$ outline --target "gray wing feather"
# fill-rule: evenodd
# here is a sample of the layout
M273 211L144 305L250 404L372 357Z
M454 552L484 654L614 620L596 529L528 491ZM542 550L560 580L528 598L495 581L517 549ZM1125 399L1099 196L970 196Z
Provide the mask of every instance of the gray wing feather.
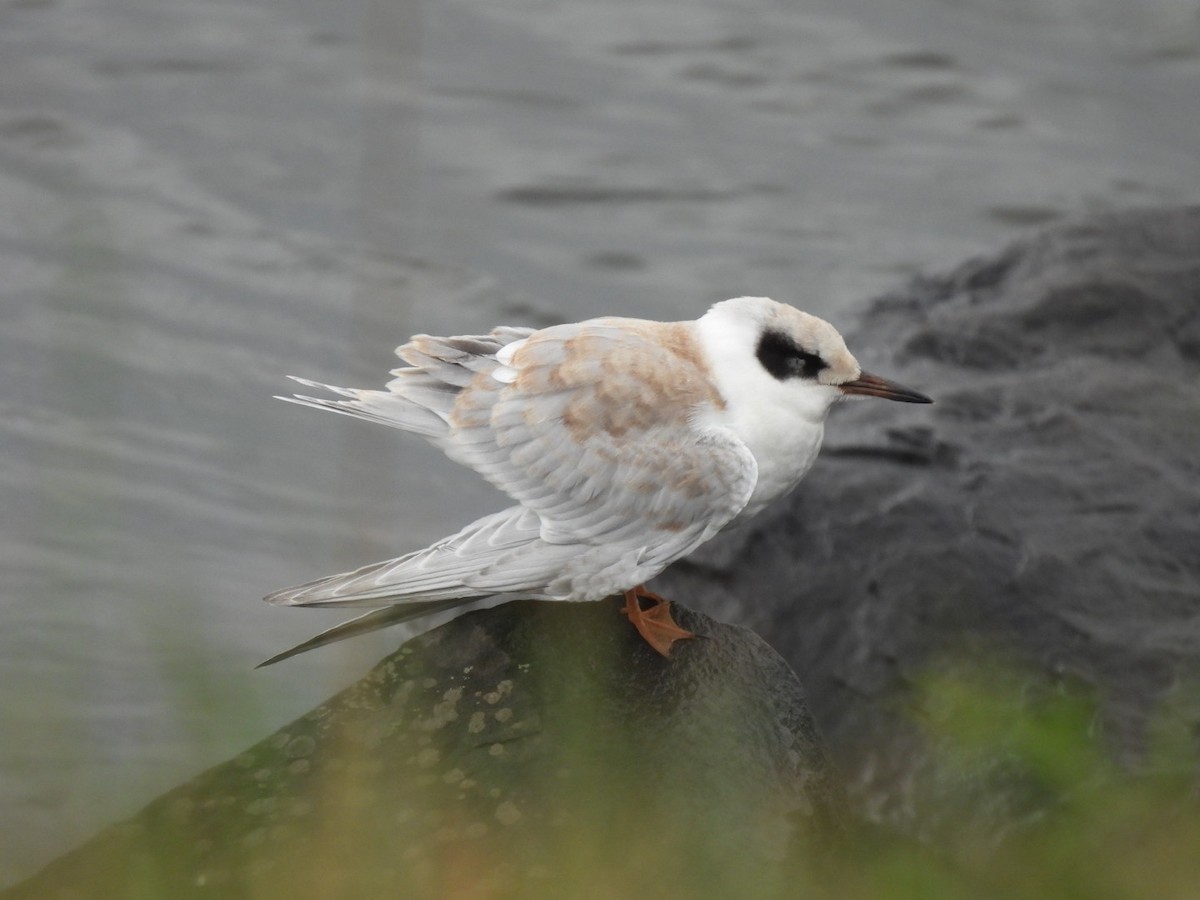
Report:
M516 506L476 521L456 534L422 550L270 594L264 599L273 605L360 607L477 598L549 584L570 554L569 550L543 545L540 539L540 521L535 512ZM536 596L536 592L526 592L525 596Z
M364 614L330 628L301 643L258 664L256 668L266 667L300 654L332 643L378 630L420 617L475 602L478 598L466 598L373 609Z

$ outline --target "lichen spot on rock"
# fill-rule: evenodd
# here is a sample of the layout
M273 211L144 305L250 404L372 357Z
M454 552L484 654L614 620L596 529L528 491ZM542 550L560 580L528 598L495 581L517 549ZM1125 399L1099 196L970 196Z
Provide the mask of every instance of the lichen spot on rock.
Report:
M305 735L299 735L289 741L286 746L284 752L287 757L291 759L297 759L309 756L314 752L316 745L312 737Z
M513 687L513 681L506 679L498 683L495 690L484 695L484 700L489 704L494 705L498 703L512 691Z
M510 826L519 821L522 817L521 812L513 802L509 801L505 801L496 808L495 815L496 819L503 825Z

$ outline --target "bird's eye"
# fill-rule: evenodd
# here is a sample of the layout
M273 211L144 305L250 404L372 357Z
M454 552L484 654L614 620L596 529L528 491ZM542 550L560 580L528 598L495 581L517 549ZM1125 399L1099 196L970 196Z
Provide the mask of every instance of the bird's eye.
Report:
M766 370L776 379L800 378L815 379L821 370L827 367L827 363L818 355L801 349L785 334L775 331L765 331L760 339L756 353L757 358Z

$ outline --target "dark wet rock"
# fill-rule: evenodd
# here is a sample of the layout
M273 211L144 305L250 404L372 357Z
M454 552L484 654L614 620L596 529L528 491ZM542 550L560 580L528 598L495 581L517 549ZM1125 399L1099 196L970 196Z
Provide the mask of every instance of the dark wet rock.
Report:
M864 402L834 412L818 465L791 499L667 573L655 589L688 598L753 628L782 653L799 673L859 813L919 828L934 809L919 798L929 762L912 725L913 683L927 674L999 655L1049 679L1079 685L1100 701L1099 735L1127 765L1140 759L1148 724L1165 701L1193 722L1200 721L1194 686L1200 673L1200 207L1094 215L1049 228L1000 252L878 299L848 341L865 366L929 393L937 403L923 408Z
M703 637L678 644L669 662L651 651L618 612L618 603L558 604L528 601L467 614L405 645L352 687L244 753L156 800L142 812L54 863L5 897L326 897L556 895L553 886L602 877L609 896L676 896L702 885L706 896L744 896L747 885L777 886L789 863L839 832L841 797L797 679L780 657L755 635L675 605L677 620Z

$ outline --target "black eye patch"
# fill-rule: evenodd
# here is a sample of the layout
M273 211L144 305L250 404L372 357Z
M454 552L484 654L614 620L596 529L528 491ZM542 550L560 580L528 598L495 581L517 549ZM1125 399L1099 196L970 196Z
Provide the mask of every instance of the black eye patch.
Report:
M761 336L756 352L756 356L765 369L776 379L800 378L815 379L821 370L827 367L827 363L817 355L801 349L786 335L778 331L768 330Z

